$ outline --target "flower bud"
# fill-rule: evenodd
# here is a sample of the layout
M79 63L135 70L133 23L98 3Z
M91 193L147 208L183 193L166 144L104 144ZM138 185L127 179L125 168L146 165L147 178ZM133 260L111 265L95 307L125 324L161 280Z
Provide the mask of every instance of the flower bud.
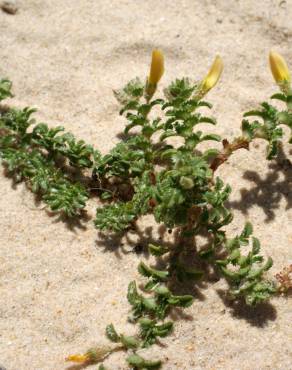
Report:
M164 57L161 51L157 49L156 49L152 51L152 59L151 63L150 72L148 80L148 83L154 85L158 83L162 76L164 72Z
M180 179L180 184L182 187L183 188L187 190L192 189L194 187L194 183L192 179L188 177L184 176L183 175Z
M291 79L289 70L286 63L285 59L279 54L275 52L271 51L269 55L269 59L271 71L275 80L277 84L281 85L287 83L289 84Z
M150 100L153 95L156 91L157 85L162 76L164 72L164 57L161 51L155 48L152 52L152 58L151 62L150 73L147 80L146 87L145 95L147 100Z
M77 354L71 355L66 358L66 362L67 361L84 364L85 363L95 363L102 360L106 357L112 352L120 348L122 346L116 346L118 345L112 346L107 345L100 347L91 349L84 354Z
M223 70L223 62L220 56L216 56L216 57L208 73L201 83L200 90L201 90L203 94L205 94L211 89L215 86L219 79Z
M78 354L74 354L76 355L71 355L66 358L66 362L67 361L78 363L84 363L88 361L89 361L89 357L85 354L84 355Z

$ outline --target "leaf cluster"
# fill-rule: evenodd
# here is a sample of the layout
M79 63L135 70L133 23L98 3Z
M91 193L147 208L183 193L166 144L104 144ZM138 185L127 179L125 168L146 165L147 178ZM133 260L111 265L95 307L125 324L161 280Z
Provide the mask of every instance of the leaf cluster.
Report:
M123 91L127 91L127 99L118 99L125 104L120 114L126 114L129 123L125 127L125 135L134 128L140 128L140 132L129 137L123 142L114 147L111 152L98 160L95 165L94 172L98 179L119 182L127 185L129 189L134 189L133 199L126 203L116 203L116 199L112 199L115 203L97 211L96 226L101 229L118 230L126 229L131 221L148 211L153 213L157 222L163 222L168 228L186 224L189 211L193 206L207 204L204 193L212 188L212 172L208 162L211 157L217 154L217 150L208 150L202 154L196 153L196 146L201 142L207 140L220 140L219 135L211 134L203 135L201 131L194 132L195 125L202 123L216 123L212 118L206 117L196 111L201 107L211 107L208 103L202 101L196 96L197 86L182 78L171 84L166 93L166 99L157 99L147 103L141 102L142 92L138 94L136 90L137 80L128 84ZM135 196L143 187L144 197L150 201L150 207L143 206L139 213ZM185 141L184 145L177 147L168 143L166 139L172 136L182 137ZM151 118L151 110L158 105L164 119L160 117ZM155 138L156 132L160 135L157 142Z
M25 181L33 193L40 195L45 203L49 206L52 211L64 212L67 216L71 217L79 214L80 210L84 208L88 198L88 194L84 187L80 184L71 182L60 170L56 169L54 162L46 157L39 151L35 149L31 151L19 148L0 148L2 161L8 172L13 177L16 182Z
M140 338L139 338L134 336L126 336L122 334L118 334L112 323L106 327L106 335L109 340L115 343L120 343L122 347L128 350L136 350L140 347L146 347L154 343L156 337L163 337L167 335L172 329L172 323L168 323L161 325L156 325L152 320L143 319L145 321L141 322L141 326ZM127 362L136 369L142 369L146 370L155 369L159 369L161 366L161 361L157 361L147 360L135 353L127 357ZM141 337L145 341L139 342Z
M35 120L31 117L35 110L27 107L22 109L8 108L0 111L0 128L3 134L0 137L0 157L9 175L11 175L16 182L25 181L27 186L35 193L39 195L42 199L50 208L53 212L61 212L70 217L79 215L81 210L85 207L89 195L84 185L79 182L72 180L57 164L61 157L68 160L70 165L81 168L90 167L94 164L90 158L94 155L93 148L87 145L82 141L76 141L72 134L66 134L58 135L65 129L58 127L49 129L47 125L42 123L35 125ZM3 89L5 87L10 91L11 84L5 83ZM8 91L5 96L7 97Z
M252 226L248 222L241 234L231 239L226 237L224 227L232 222L233 214L225 205L231 191L230 186L214 175L215 170L237 149L248 148L249 143L258 137L268 142L267 157L271 160L277 153L277 147L283 135L282 124L292 129L292 96L288 91L271 96L287 104L287 109L281 111L265 101L259 109L245 113L242 123L242 135L230 143L215 133L204 133L204 125L216 125L216 120L203 112L213 107L203 99L200 85L187 78L177 79L164 90L164 97L152 100L145 97L145 85L137 78L128 83L123 89L113 92L122 106L120 112L127 120L124 130L124 140L104 155L82 140L78 140L70 133L66 133L61 125L50 129L45 123L36 123L32 116L35 110L31 108L17 109L0 106L0 157L8 172L16 182L22 181L48 205L52 211L64 213L69 216L79 215L89 197L89 190L85 184L68 175L66 167L83 175L85 171L89 172L100 197L105 203L96 209L95 227L103 231L120 232L128 230L142 215L153 214L156 222L177 231L181 241L171 250L165 246L149 245L149 252L155 257L164 259L165 270L159 270L140 261L138 272L148 280L139 291L135 280L129 284L127 296L131 309L130 321L138 325L140 329L135 336L119 335L112 324L107 326L106 332L108 339L133 353L127 359L129 365L136 369L159 369L161 361L146 360L135 352L139 349L150 346L173 331L173 322L165 320L174 307L187 308L193 303L192 295L175 295L171 288L170 280L175 278L181 283L202 278L204 272L196 266L189 267L182 258L188 244L192 243L194 256L214 266L229 283L229 294L235 299L244 299L247 305L255 305L268 299L276 292L275 284L266 278L266 273L272 266L271 258L264 260L260 253L260 241L252 235ZM0 101L11 96L11 81L0 79ZM196 237L201 234L208 235L210 242L206 248L196 250ZM216 148L203 150L200 144L206 141L218 142ZM221 140L222 150L217 149ZM249 121L248 117L260 117Z
M181 296L173 295L167 287L163 285L160 285L153 289L154 295L150 297L144 296L138 293L137 287L135 281L132 281L128 287L128 292L127 297L129 302L132 307L132 314L130 318L131 321L135 321L144 315L154 316L161 320L163 320L169 312L172 307L180 307L185 308L190 306L193 301L193 297L189 295L183 295Z
M270 257L264 262L263 256L259 255L260 249L260 243L258 239L254 237L251 237L252 231L252 225L248 222L240 235L226 241L225 247L228 254L224 259L218 260L216 262L224 276L225 276L230 283L231 287L230 294L235 298L243 297L248 305L255 305L266 300L276 292L275 285L273 282L264 278L264 273L272 267L273 262ZM241 252L242 247L249 245L251 238L251 250L246 254Z
M0 101L4 100L5 99L13 96L11 91L12 85L11 81L10 81L7 79L0 79Z
M271 99L275 99L285 103L288 109L280 110L266 102L261 103L260 109L248 111L244 115L244 117L250 117L255 116L260 118L251 122L247 119L243 119L242 126L243 135L249 140L256 138L260 138L268 141L267 152L267 158L272 159L277 155L279 143L283 136L283 131L280 125L287 125L291 130L291 135L289 141L290 145L292 142L292 95L289 93L277 93L271 96Z

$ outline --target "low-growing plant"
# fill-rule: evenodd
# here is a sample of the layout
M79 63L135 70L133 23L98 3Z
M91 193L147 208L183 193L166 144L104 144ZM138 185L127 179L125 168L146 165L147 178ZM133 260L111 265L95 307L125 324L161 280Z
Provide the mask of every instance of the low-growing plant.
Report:
M105 347L92 349L81 355L70 355L67 360L84 363L100 362L111 353L118 350L128 350L127 364L134 369L159 369L162 364L160 360L145 359L138 353L139 349L151 346L172 332L174 323L167 318L172 309L190 307L195 299L191 294L180 295L174 287L179 284L195 284L207 274L202 266L210 265L215 272L225 278L229 287L228 294L231 300L241 301L248 305L255 305L267 300L273 295L292 286L286 270L277 276L279 283L268 276L267 272L274 263L270 257L266 259L260 254L260 242L253 234L252 225L248 222L240 233L233 238L226 235L225 227L233 221L232 211L225 206L232 188L216 175L216 170L238 149L248 149L251 142L259 137L267 142L267 160L276 157L279 144L283 137L282 124L292 129L292 92L290 86L290 73L284 60L278 53L270 52L270 64L273 75L281 90L270 98L284 102L285 108L281 110L264 101L259 108L245 113L242 122L242 134L230 141L214 133L204 133L204 125L216 125L215 118L204 113L213 106L204 99L209 90L215 86L223 70L222 60L218 55L206 77L197 82L189 78L175 79L164 91L164 97L154 98L158 83L164 73L164 56L159 50L154 50L149 75L145 83L138 78L133 79L123 89L113 92L121 105L120 114L126 116L125 139L105 155L69 133L64 133L64 127L49 128L45 123L37 123L31 117L34 112L31 108L17 109L0 105L0 156L7 173L17 182L22 181L47 204L51 211L64 213L67 217L77 217L83 212L93 182L105 204L96 210L95 226L100 230L111 232L125 232L129 229L135 229L137 220L145 214L153 214L156 222L163 225L176 235L174 244L148 244L149 253L161 264L149 266L141 260L137 269L146 282L138 288L135 280L129 283L127 296L131 309L128 320L139 327L135 336L130 336L118 333L112 323L106 327L106 335L112 343ZM0 80L0 100L12 97L10 80ZM83 174L84 178L90 173L90 182L76 179L68 168ZM197 239L203 235L208 238L208 246L201 247ZM201 145L205 141L222 143L208 149Z

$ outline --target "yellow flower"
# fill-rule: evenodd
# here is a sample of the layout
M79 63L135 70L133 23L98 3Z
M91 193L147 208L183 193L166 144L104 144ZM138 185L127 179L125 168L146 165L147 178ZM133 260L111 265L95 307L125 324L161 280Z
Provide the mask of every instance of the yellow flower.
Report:
M84 363L95 363L102 360L114 351L121 349L123 347L120 345L115 345L117 344L113 345L106 345L101 347L95 348L93 348L89 350L84 354L76 354L68 356L65 360L66 361L70 361L83 364Z
M85 354L86 355L74 354L76 355L71 355L66 358L66 361L69 361L79 363L83 363L88 361L91 359Z
M290 83L291 77L290 78L290 73L285 60L281 55L275 52L271 51L269 55L269 59L271 71L275 80L277 84L281 84Z
M211 89L215 86L219 79L223 70L223 62L220 56L216 56L216 57L208 73L204 79L202 80L201 85L200 87L202 92L205 94Z
M157 85L162 76L164 72L164 58L163 54L160 50L156 49L155 48L152 52L152 58L151 62L150 73L147 79L146 87L145 92L145 97L148 102L151 99L155 92L157 87Z
M156 49L155 48L152 52L152 59L151 63L150 72L148 79L148 84L156 85L158 83L162 76L164 72L164 58L163 54L160 50Z

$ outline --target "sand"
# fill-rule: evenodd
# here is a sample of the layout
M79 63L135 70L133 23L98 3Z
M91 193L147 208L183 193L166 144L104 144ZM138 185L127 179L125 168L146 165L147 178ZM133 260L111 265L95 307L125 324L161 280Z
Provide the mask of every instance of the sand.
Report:
M18 13L11 15L0 11L0 74L13 80L15 97L10 103L19 107L32 106L38 109L37 120L52 125L62 124L77 136L95 145L105 154L118 140L117 135L122 130L124 120L117 115L118 107L111 90L120 87L132 77L146 77L153 46L163 49L166 59L166 73L161 84L165 86L171 79L187 75L197 79L204 75L216 54L221 54L225 64L225 71L219 84L209 95L209 100L214 104L213 113L218 119L217 133L230 138L240 133L241 113L269 97L276 90L267 66L267 55L271 48L281 52L292 67L292 1L182 0L178 1L130 0L103 1L99 0L18 0ZM102 240L91 223L98 200L92 200L87 208L90 221L80 226L69 225L47 214L22 184L15 188L0 169L0 364L8 370L56 370L69 368L64 359L68 354L84 351L96 343L104 343L104 328L107 323L114 323L121 333L134 330L126 321L129 308L125 297L128 281L139 278L135 267L143 256L133 253L131 244ZM292 369L292 298L275 298L268 304L253 310L226 304L220 292L226 286L222 280L202 287L193 306L184 312L188 315L177 318L174 333L163 340L164 347L154 346L144 353L165 360L164 369L226 369L284 369ZM274 258L271 276L292 261L291 146L285 144L279 160L268 163L265 159L265 145L259 140L247 151L238 151L218 172L233 188L231 200L235 216L229 232L238 233L247 219L254 223L255 235L261 239L263 254ZM104 362L109 369L126 369L125 354L117 353ZM151 221L147 217L141 224L145 228ZM97 369L96 365L87 368Z

